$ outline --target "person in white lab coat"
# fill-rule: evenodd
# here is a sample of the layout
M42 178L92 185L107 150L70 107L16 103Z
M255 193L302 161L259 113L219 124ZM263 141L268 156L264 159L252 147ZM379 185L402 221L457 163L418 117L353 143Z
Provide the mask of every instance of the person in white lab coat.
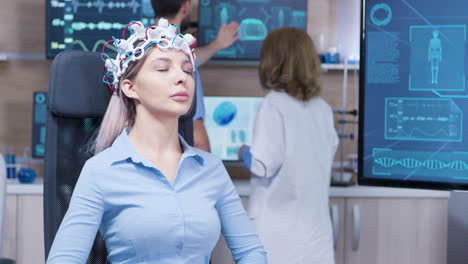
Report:
M293 28L281 28L271 32L263 42L259 71L261 83L267 93L256 116L252 146L242 146L238 154L252 174L249 207L249 213L255 224L261 240L267 252L270 264L333 264L334 260L332 230L328 204L328 196L332 163L338 142L338 138L335 130L332 109L320 96L321 88L320 80L321 66L313 42L304 30Z

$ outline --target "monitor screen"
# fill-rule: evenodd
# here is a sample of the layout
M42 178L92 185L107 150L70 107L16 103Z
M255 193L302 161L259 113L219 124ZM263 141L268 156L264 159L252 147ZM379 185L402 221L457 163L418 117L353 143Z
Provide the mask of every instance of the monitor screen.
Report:
M307 0L292 0L288 1L280 0L238 0L234 1L220 0L215 0L207 1L201 0L199 6L199 26L198 41L200 45L205 45L214 40L221 25L235 21L239 23L239 32L242 36L230 47L222 50L215 55L213 59L248 60L258 60L263 39L266 37L269 32L276 28L288 26L306 29L307 21Z
M464 119L468 113L468 91L466 86L467 64L466 26L468 22L466 12L468 5L467 0L436 1L404 0L363 0L363 18L361 40L360 131L359 184L442 189L468 189L468 121Z
M35 92L33 95L33 122L32 126L33 130L32 137L33 135L32 142L32 156L36 158L43 158L45 151L46 129L47 104L47 92Z
M62 1L54 0L47 0L47 23L46 27L47 33L47 57L53 57L63 50L75 50L96 51L100 52L103 44L108 40L112 39L112 36L121 37L122 31L127 24L133 20L140 20L147 26L154 23L154 14L150 0L130 0L110 1L98 0L94 1L74 0L66 0ZM112 45L107 46L112 49Z
M211 148L211 152L223 160L228 161L238 161L238 149L244 144L249 145L251 144L253 128L255 119L262 97L227 97L205 96L204 99L206 113L204 123L207 130Z

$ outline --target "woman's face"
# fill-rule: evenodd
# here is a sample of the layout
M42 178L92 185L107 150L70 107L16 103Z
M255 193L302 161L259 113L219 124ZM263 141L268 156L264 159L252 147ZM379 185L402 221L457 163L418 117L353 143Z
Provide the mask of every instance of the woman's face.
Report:
M164 116L169 117L178 117L187 113L191 106L194 93L194 88L193 67L189 58L185 53L181 51L165 50L163 51L158 48L153 48L147 58L133 81L125 80L122 87L126 95L140 103L142 107L149 111L150 113L160 117Z

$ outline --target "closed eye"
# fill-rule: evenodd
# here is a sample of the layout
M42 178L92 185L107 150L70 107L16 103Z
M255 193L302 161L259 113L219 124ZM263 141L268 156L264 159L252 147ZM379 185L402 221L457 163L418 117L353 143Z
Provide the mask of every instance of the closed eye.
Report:
M188 63L184 63L182 66L182 70L186 73L191 75L193 72L193 68L190 62Z

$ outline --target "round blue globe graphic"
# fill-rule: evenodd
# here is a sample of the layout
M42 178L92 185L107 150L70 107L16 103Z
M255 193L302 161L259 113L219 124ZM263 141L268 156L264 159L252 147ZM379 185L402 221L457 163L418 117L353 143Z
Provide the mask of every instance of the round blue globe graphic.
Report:
M217 125L221 126L225 126L229 124L235 117L237 113L237 108L233 103L229 102L221 102L215 109L213 113L213 119Z

